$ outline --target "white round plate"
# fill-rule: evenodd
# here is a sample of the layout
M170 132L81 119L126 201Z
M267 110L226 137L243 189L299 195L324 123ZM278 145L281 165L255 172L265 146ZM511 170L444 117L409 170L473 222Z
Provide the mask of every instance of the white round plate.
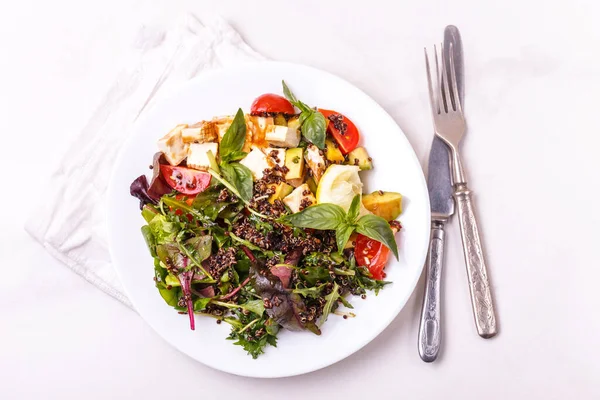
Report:
M330 365L341 360L362 348L386 328L402 309L415 287L422 270L427 250L430 227L429 201L425 180L417 158L407 139L392 118L371 98L349 83L331 74L309 67L286 63L266 62L207 72L187 83L174 95L155 106L138 126L121 150L109 187L108 200L108 219L109 241L112 259L128 295L139 314L167 341L185 354L213 368L238 375L254 377L285 377L311 372ZM267 347L266 352L254 361L241 347L226 339L230 330L228 323L216 324L213 318L196 316L196 331L190 331L188 316L180 315L163 301L153 283L153 263L139 229L144 223L138 208L138 200L129 195L129 184L138 176L149 171L157 140L178 123L192 123L215 116L233 114L240 107L247 113L254 98L268 92L282 94L282 78L300 100L310 105L339 111L352 119L361 132L362 142L373 159L374 170L361 173L366 192L381 190L401 192L404 197L404 211L400 218L404 228L398 236L400 260L391 259L386 268L387 280L394 281L377 295L369 293L366 300L356 297L350 299L357 317L345 319L332 314L324 325L321 337L308 332L280 332L277 347Z

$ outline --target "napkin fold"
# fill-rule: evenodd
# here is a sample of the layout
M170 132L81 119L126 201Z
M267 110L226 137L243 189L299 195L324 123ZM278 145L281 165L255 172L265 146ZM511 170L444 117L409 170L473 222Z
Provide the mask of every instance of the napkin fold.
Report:
M150 108L156 99L205 70L262 60L261 56L248 46L234 29L218 16L202 20L189 13L181 23L170 29L147 26L140 28L132 48L133 55L108 91L103 101L74 142L57 169L49 180L44 202L26 223L25 228L30 235L37 240L55 257L92 284L132 308L110 260L105 222L106 191L113 164L119 149L130 133L139 117Z

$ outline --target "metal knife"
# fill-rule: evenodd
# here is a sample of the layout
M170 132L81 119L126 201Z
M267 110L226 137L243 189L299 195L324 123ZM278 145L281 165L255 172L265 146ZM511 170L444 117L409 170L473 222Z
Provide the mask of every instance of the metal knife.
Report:
M434 135L429 161L428 174L428 186L431 208L432 220L429 250L425 266L426 272L426 283L419 330L418 345L419 354L423 361L432 362L437 358L441 342L441 309L440 305L441 277L444 255L445 224L454 213L453 187L451 179L449 149L443 141ZM464 74L462 52L462 45L458 29L454 26L446 26L444 33L444 44L443 51L448 52L452 48L459 94L461 103L464 108ZM449 56L444 58L449 61Z

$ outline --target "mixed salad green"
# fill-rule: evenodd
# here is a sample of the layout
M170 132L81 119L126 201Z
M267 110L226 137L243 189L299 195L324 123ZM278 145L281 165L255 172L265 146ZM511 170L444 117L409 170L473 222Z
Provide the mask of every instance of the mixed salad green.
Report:
M250 116L240 110L232 117L221 117L191 125L180 124L159 141L159 150L153 161L151 182L143 174L131 184L131 194L139 199L145 224L142 233L154 261L154 283L164 301L180 313L188 315L191 330L195 329L195 315L208 316L231 326L230 340L241 346L254 358L262 354L267 345L276 346L279 330L308 331L320 336L324 323L333 314L353 318L351 296L365 296L368 291L377 292L386 285L384 268L390 251L397 257L398 253L394 235L401 227L396 220L401 211L401 197L398 193L378 191L364 196L358 172L373 167L365 149L358 146L358 130L348 118L337 112L312 108L297 100L284 83L285 98L272 94L260 96L252 105Z

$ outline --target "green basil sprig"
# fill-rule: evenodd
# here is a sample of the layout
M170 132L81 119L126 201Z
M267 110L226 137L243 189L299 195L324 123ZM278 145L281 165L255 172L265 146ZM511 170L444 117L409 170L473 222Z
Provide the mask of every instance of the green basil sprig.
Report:
M282 221L301 228L308 228L320 230L336 230L336 241L339 253L342 251L350 236L354 231L382 243L392 251L397 260L398 258L398 252L394 234L387 221L381 217L370 214L358 218L360 207L360 195L356 195L353 200L347 214L340 206L333 204L322 204L310 206L300 212L282 217Z
M244 115L241 107L237 112L231 124L227 130L221 141L219 150L220 162L219 167L220 171L213 170L212 175L221 174L223 179L229 184L228 188L244 202L248 203L252 197L253 193L253 183L251 171L243 165L236 162L243 158L248 154L242 151L245 142L246 134L246 125Z
M301 111L299 119L301 126L302 134L308 142L312 143L321 149L325 149L325 142L327 122L323 114L311 108L304 103L298 100L290 90L284 81L282 81L284 95L291 103Z

